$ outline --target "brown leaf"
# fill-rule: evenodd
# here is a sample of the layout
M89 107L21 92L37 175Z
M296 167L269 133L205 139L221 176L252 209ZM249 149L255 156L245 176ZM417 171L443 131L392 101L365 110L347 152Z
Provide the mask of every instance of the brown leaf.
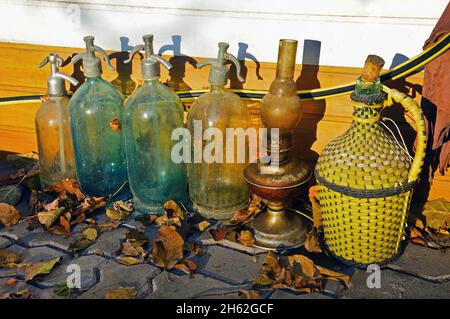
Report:
M411 230L410 237L410 242L414 244L416 244L435 249L440 249L443 247L437 243L435 243L426 239L422 233L417 228L413 227Z
M28 281L33 280L35 277L40 275L49 274L55 265L60 261L62 257L60 256L59 256L48 261L35 264L30 266L25 269L24 276L25 280Z
M237 227L225 227L223 228L209 229L209 233L213 238L216 241L220 241L224 240L229 233L233 232L233 230Z
M183 209L181 209L175 201L171 200L168 200L163 206L163 207L167 214L169 218L173 217L177 217L181 219L184 219L184 213Z
M186 264L182 263L179 263L175 265L174 268L188 275L191 275L192 273L188 266Z
M120 256L116 258L116 261L127 266L130 266L135 265L141 263L141 260L138 259L133 257L127 256Z
M111 221L109 222L105 222L98 225L98 228L101 233L115 229L120 226L121 222L119 221Z
M49 228L57 221L61 214L65 211L65 207L61 207L54 210L50 211L39 212L37 215L40 223L48 228Z
M326 279L331 280L343 282L344 284L348 285L350 281L350 276L347 275L339 272L334 271L324 267L317 265L316 264L316 268L319 272L321 277L326 277Z
M313 220L314 227L318 228L322 225L322 221L321 206L319 201L318 192L318 186L316 185L309 188L309 198L311 202L312 206Z
M110 121L109 125L111 129L115 132L119 132L121 130L121 126L120 122L118 118L114 118Z
M106 205L106 200L105 202L104 197L89 197L84 199L84 200L76 210L74 215L87 214L93 211Z
M196 225L198 226L196 226L199 230L200 231L202 232L211 225L210 224L209 222L205 220L206 221L203 221Z
M64 216L60 216L60 223L68 234L70 234L71 230L70 224L69 223L65 217Z
M425 205L422 213L425 217L426 221L426 226L435 229L445 229L450 228L450 203L443 198L440 198L432 201L428 201Z
M21 217L19 212L17 209L10 205L5 203L0 203L0 222L4 224L6 227L10 227L15 225L16 224L17 224Z
M288 257L289 263L292 267L295 261L296 262L300 264L302 273L305 277L311 278L315 277L316 270L315 265L313 261L307 257L302 255L293 255Z
M244 295L246 299L262 299L261 295L255 290L239 290L238 293L239 296Z
M179 260L183 258L183 251L184 241L182 237L174 228L167 226L161 226L153 244L152 255L154 263L158 266L168 270L172 268L176 265Z
M105 299L135 299L137 296L137 291L135 287L117 287L119 288L114 288L109 290L105 295Z
M255 241L255 240L252 233L251 232L247 230L244 230L239 233L239 237L238 238L239 242L245 246L252 247Z
M83 236L88 240L90 241L94 241L96 240L98 236L98 232L97 232L96 228L92 227L86 227L82 232Z
M13 251L6 249L0 249L0 266L5 266L9 264L16 264L18 263L22 260L21 255Z
M58 194L62 195L69 194L77 196L77 200L81 200L85 198L85 196L81 191L77 182L75 179L64 179L59 182L51 187L51 191L57 192Z
M245 224L252 220L256 215L262 211L262 205L261 198L257 196L254 195L248 207L235 213L232 217L229 222L231 224Z
M313 253L321 253L322 251L321 246L320 248L320 243L318 235L315 229L314 229L310 231L307 236L304 245L306 250Z

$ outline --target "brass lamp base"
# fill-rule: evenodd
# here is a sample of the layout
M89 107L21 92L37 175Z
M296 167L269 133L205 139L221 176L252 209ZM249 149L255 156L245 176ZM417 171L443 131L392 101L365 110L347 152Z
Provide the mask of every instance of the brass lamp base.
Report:
M309 228L309 223L300 215L294 212L286 210L284 203L276 202L269 202L267 210L258 214L252 222L251 225L254 231L255 242L254 246L264 249L273 250L280 250L293 249L301 246L304 244Z

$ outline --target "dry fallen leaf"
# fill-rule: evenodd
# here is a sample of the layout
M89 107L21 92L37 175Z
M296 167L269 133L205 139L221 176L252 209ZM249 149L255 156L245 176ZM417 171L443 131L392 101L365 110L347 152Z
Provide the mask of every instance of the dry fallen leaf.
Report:
M255 241L255 240L252 233L251 232L247 230L244 230L239 233L239 237L238 238L239 242L245 246L252 247Z
M138 259L134 257L126 256L120 256L116 258L116 261L127 266L131 266L134 265L141 263L141 260Z
M179 263L174 266L174 268L183 272L189 275L193 274L196 271L197 267L196 263L189 259L188 259L183 262L184 263Z
M6 266L9 264L16 264L18 263L22 260L21 255L13 251L6 249L0 249L0 267L2 266Z
M179 207L179 206L175 201L171 200L168 200L163 206L164 209L169 217L169 218L175 216L181 219L184 219L184 213L183 209Z
M322 224L322 219L321 208L320 203L318 197L318 186L316 185L311 187L310 187L309 191L309 195L308 195L312 205L313 221L314 227L319 228Z
M119 288L114 288L109 290L105 295L105 299L135 299L137 295L137 291L135 287L117 287Z
M46 262L43 262L28 266L25 270L24 275L25 280L28 281L32 280L37 276L42 275L49 274L55 265L60 261L62 257L61 256L52 259Z
M82 232L82 233L86 239L90 241L94 241L96 240L98 236L98 232L97 232L96 228L92 227L86 227Z
M197 226L197 228L200 229L198 230L202 232L211 225L210 224L209 222L205 220L205 221L200 222Z
M450 228L450 202L446 201L443 197L442 198L427 202L424 207L424 209L422 213L425 217L426 221L426 226L430 227L434 229L446 229Z
M37 215L40 223L48 228L50 228L56 221L65 210L65 207L61 207L54 210L48 211L39 212Z
M85 196L81 191L77 182L75 179L64 179L59 182L51 187L51 191L57 192L57 193L61 195L59 196L68 194L75 195L78 201L82 200L86 197Z
M229 221L228 223L231 224L245 224L252 220L256 215L262 211L262 203L261 198L255 195L253 195L252 199L248 207L235 213Z
M71 230L70 224L68 220L63 216L60 216L60 224L64 229L66 232L66 233L70 234Z
M14 207L8 204L4 203L0 203L0 222L4 224L6 227L10 227L15 225L16 224L17 224L21 217L19 211Z
M320 243L318 235L315 229L312 229L308 234L305 241L304 246L307 251L314 253L321 253L322 251L321 246L320 248Z
M225 227L223 228L209 229L209 233L213 238L216 241L220 241L225 239L229 233L233 232L236 227Z
M262 299L261 295L255 290L239 290L238 293L239 296L244 295L246 299Z
M164 268L165 270L169 270L175 266L179 260L183 258L183 251L184 241L180 234L173 228L168 226L161 226L157 235L153 243L153 248L151 253L156 266Z

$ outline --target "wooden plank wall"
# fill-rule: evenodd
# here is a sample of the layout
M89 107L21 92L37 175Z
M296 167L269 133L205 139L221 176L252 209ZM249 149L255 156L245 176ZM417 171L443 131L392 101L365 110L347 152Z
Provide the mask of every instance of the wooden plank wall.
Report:
M49 67L39 70L37 66L43 58L51 52L58 53L64 60L83 49L6 43L0 43L0 97L24 95L45 94ZM325 145L345 131L351 122L352 108L347 94L318 101L304 101L304 116L295 134L295 154L300 158L310 161L315 161ZM34 115L40 104L14 104L0 106L0 151L28 152L37 150L34 129ZM360 72L359 68L334 67L330 66L308 66L296 65L296 79L299 89L309 89L335 86L355 80ZM189 62L200 61L205 58L175 57L167 57L175 67L170 74L163 68L161 79L164 83L168 79L178 87L198 89L209 87L207 81L209 68L195 69ZM246 61L244 71L246 82L242 85L237 82L234 70L230 71L231 87L261 90L266 90L275 76L276 65L272 63ZM408 145L412 145L415 135L414 126L399 106L395 106L385 111L385 115L397 121L405 135ZM419 102L423 78L422 72L404 79L395 81L387 84L415 97ZM118 64L119 74L111 71L104 66L104 78L109 81L120 79L129 79L129 69L121 63L127 54L108 52L113 58L112 65ZM450 177L443 177L437 173L429 198L445 197L450 201ZM67 64L61 71L83 80L79 65ZM141 79L139 59L135 58L132 65L131 79L138 83ZM257 102L253 102L248 106L253 110L257 109ZM259 118L255 116L253 120L256 124Z

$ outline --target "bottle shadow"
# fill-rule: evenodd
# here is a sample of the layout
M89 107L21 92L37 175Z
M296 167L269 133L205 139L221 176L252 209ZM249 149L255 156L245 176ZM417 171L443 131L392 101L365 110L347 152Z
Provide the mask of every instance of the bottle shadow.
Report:
M302 101L302 105L304 113L303 118L300 123L294 131L292 156L297 159L306 160L315 163L320 155L311 148L317 139L317 127L319 122L323 119L326 108L326 101L324 100L316 100ZM302 59L302 67L301 72L296 81L297 89L302 90L316 89L322 87L318 77L321 45L321 41L304 39Z
M430 189L429 177L432 172L430 158L430 144L428 141L425 160L423 168L419 176L419 180L414 189L408 218L410 223L414 223L414 221L421 211L428 197ZM405 110L400 103L394 103L391 107L383 109L382 118L391 118L398 126L409 153L414 157L414 151L416 135L416 129L408 123ZM390 88L393 88L413 98L413 99L422 94L422 85L411 83L405 78L395 79L383 83ZM436 118L436 106L422 97L421 106L425 118L432 124ZM408 57L400 53L396 53L389 68L391 69L408 60ZM394 132L396 140L402 145L402 139L399 135L397 129L392 122L388 121L383 122ZM422 69L418 69L412 75L422 71Z
M247 51L249 46L247 43L239 42L238 45L238 52L236 57L239 62L241 70L241 75L246 81L248 73L248 69L246 65L246 60L248 59L256 64L256 68L255 72L258 80L262 80L263 79L260 73L261 64L256 57L252 54ZM230 81L230 89L243 89L244 83L240 82L237 75L237 69L234 63L230 63L229 77Z
M117 77L110 82L126 97L130 96L136 88L137 84L132 80L131 76L133 69L133 63L124 63L129 57L129 53L134 47L129 45L129 38L122 36L120 39L121 46L121 50L113 53L109 55L110 60L116 60L116 67Z
M176 91L184 91L192 89L184 80L186 73L186 65L189 64L195 67L196 66L197 60L190 56L186 55L181 52L181 45L182 37L179 35L172 35L172 44L167 44L162 46L158 52L159 55L163 55L166 51L171 51L173 56L169 60L172 66L172 67L169 71L169 77L165 84L167 85Z

